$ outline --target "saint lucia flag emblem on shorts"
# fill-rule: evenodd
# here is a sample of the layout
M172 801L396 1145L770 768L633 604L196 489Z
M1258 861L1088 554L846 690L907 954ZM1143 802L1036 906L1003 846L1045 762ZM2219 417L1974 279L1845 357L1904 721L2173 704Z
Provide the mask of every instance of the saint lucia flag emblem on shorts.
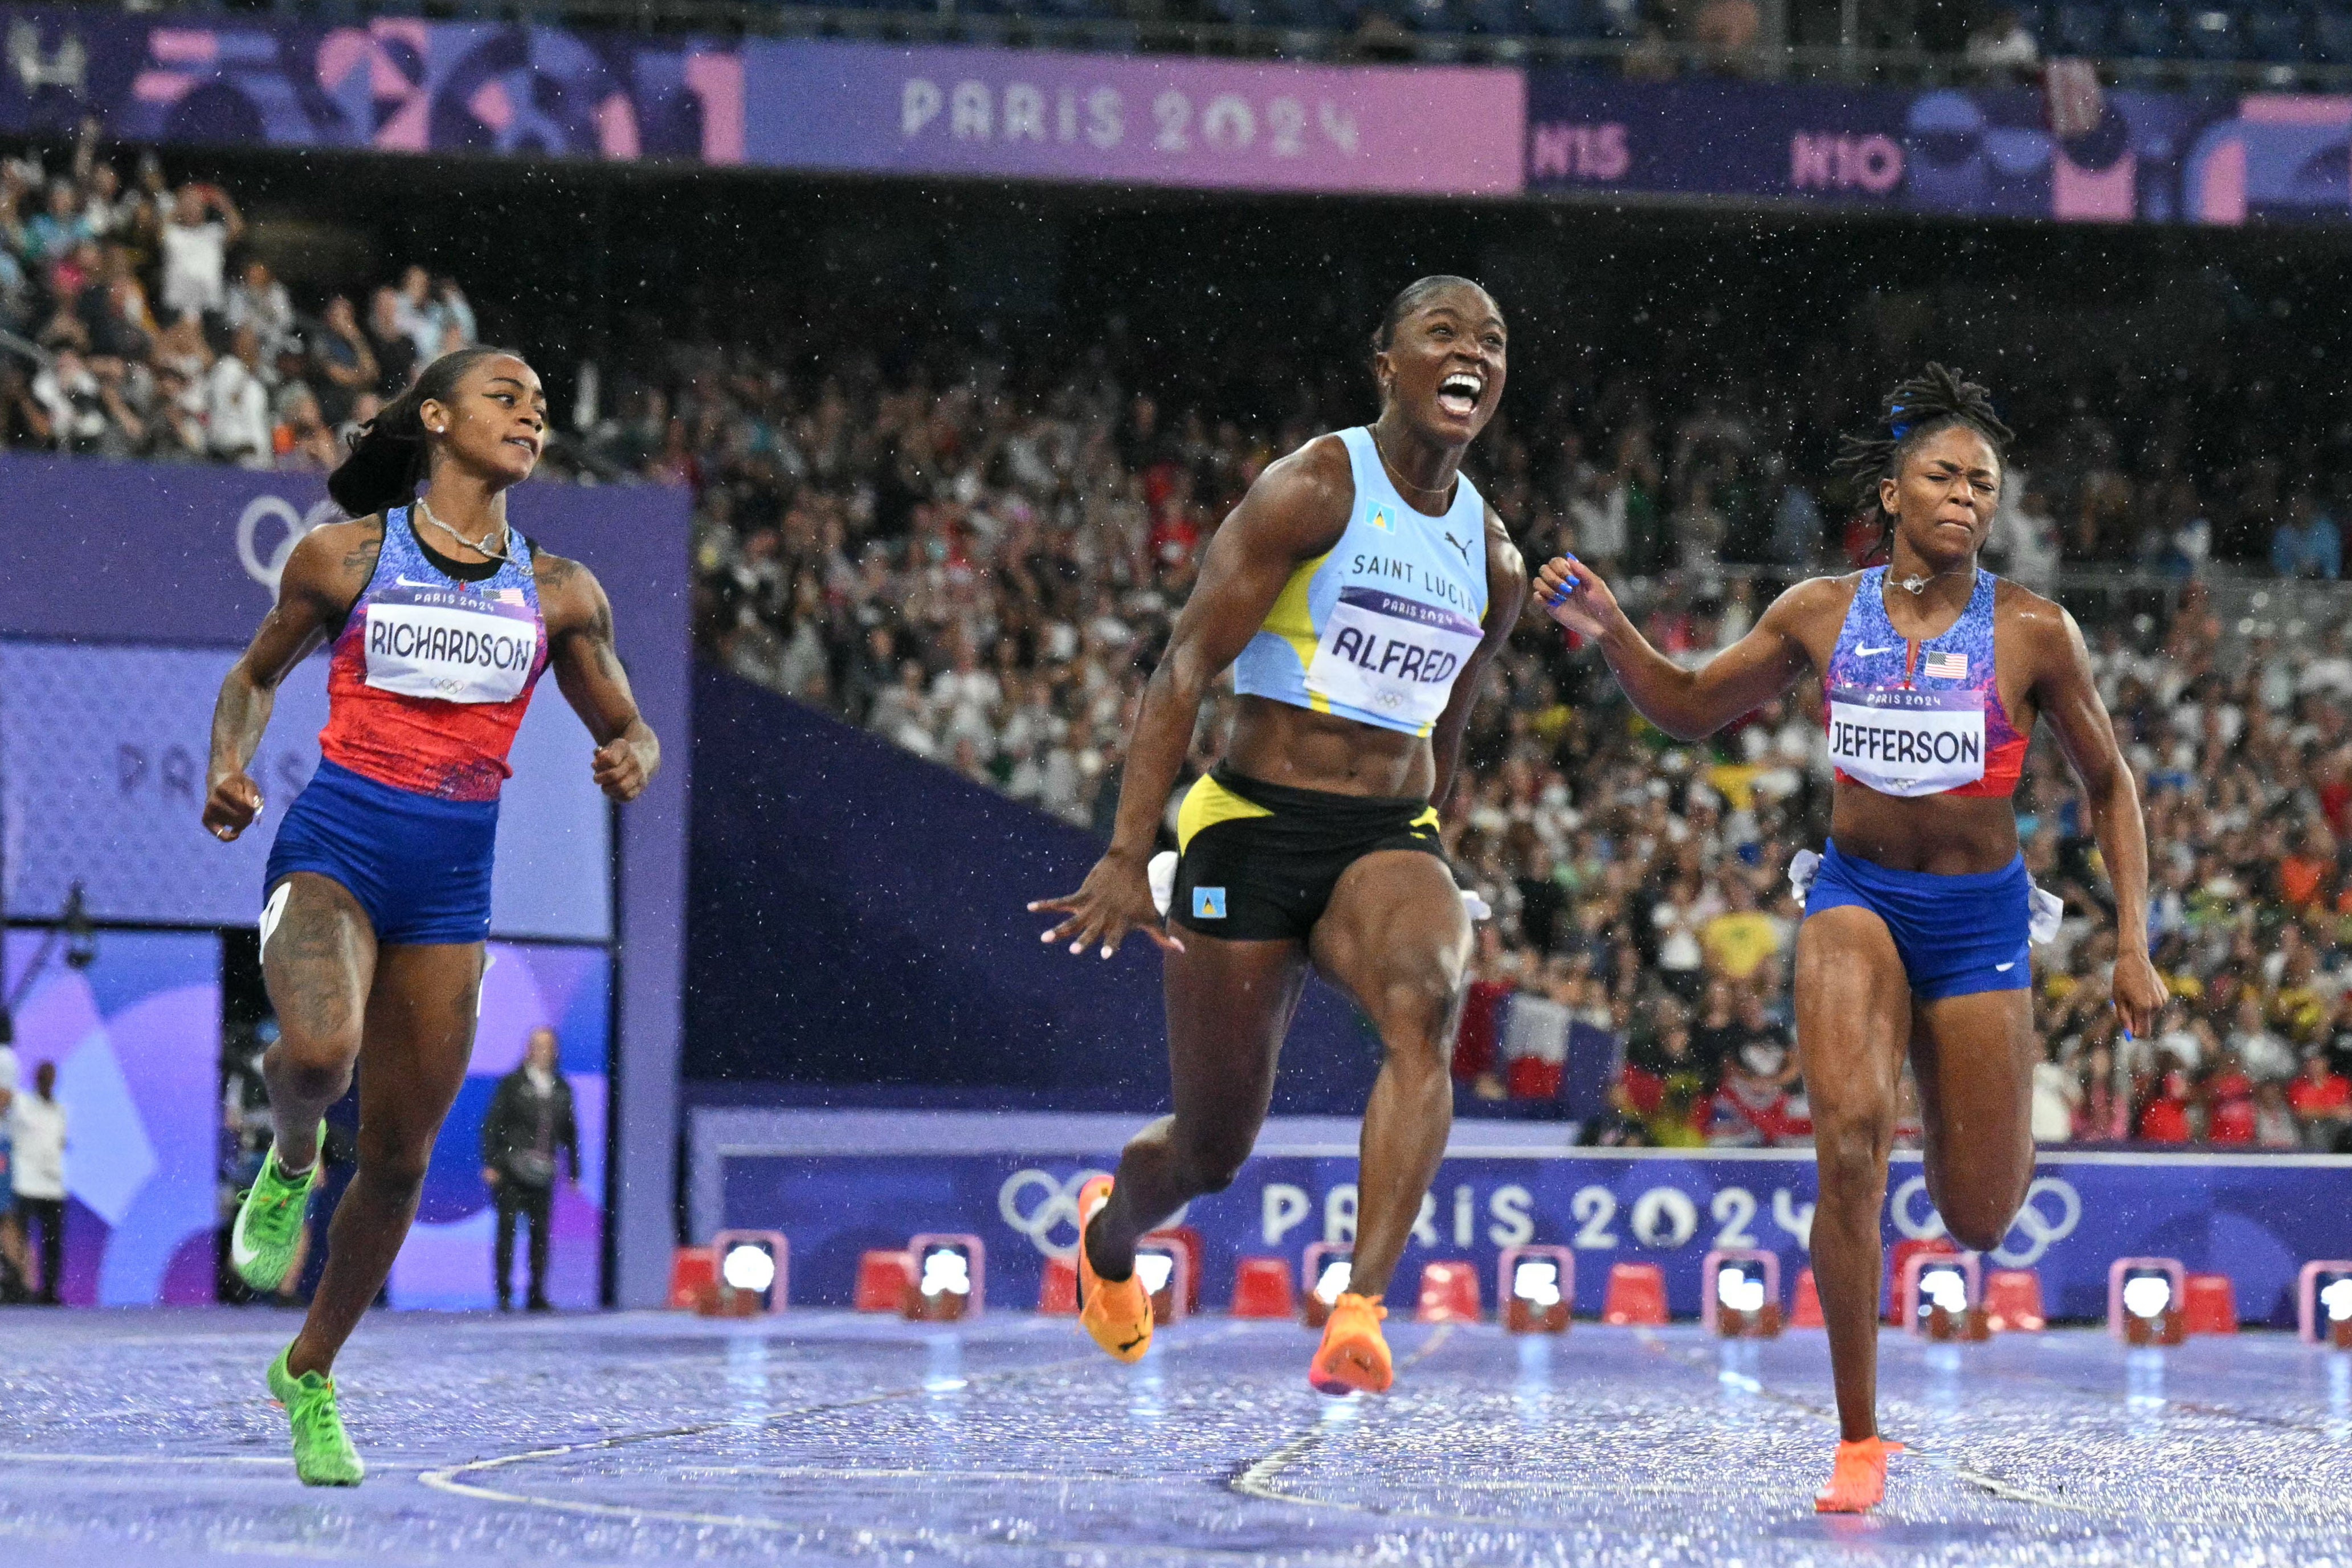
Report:
M1371 526L1378 531L1387 532L1393 532L1391 518L1384 508L1376 508L1371 519Z
M1226 891L1223 888L1196 887L1193 892L1192 911L1193 919L1223 919L1227 915Z

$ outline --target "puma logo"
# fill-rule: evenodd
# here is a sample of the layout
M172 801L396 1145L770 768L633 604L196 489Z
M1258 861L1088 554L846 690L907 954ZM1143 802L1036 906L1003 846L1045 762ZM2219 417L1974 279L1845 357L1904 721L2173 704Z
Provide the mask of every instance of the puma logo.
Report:
M1466 541L1457 539L1449 532L1445 532L1443 537L1460 552L1466 567L1469 563L1469 546Z

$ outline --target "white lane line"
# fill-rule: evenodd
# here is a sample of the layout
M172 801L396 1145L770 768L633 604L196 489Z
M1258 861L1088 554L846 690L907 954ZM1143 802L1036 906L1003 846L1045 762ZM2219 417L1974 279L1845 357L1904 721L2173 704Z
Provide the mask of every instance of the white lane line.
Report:
M736 1418L548 1447L425 1470L417 1478L427 1489L478 1500L638 1522L657 1521L793 1536L796 1544L844 1541L857 1544L896 1544L936 1549L955 1544L955 1537L940 1531L911 1531L848 1525L835 1526L753 1515L644 1507L507 1491L459 1479L526 1463L693 1436L730 1428L756 1427L916 1397L927 1391L916 1386L776 1412L751 1423ZM1097 1363L1097 1355L1087 1354L1034 1366L972 1374L970 1384L992 1384L1050 1374ZM963 1542L1099 1554L1107 1549L1103 1543L1040 1542L974 1531L962 1535ZM1263 1560L1261 1551L1156 1545L1150 1550L1159 1556L1214 1562ZM1167 1345L1163 1353L1176 1353L1247 1333L1248 1326L1237 1324ZM1353 1556L1321 1556L1300 1561L1353 1562Z

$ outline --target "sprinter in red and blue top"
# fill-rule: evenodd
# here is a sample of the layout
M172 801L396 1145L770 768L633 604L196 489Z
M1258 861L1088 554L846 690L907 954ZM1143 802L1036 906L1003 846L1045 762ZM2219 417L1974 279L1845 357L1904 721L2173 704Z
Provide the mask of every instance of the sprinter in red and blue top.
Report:
M434 1140L468 1068L490 916L493 846L509 753L539 677L548 669L593 736L592 777L616 802L635 799L659 765L659 743L639 714L614 647L610 603L585 567L537 548L507 521L505 491L530 476L544 445L547 405L537 374L512 352L474 347L444 356L362 431L328 488L352 521L315 529L290 554L273 609L224 683L214 719L205 826L223 841L236 840L261 815L264 798L249 773L280 681L330 639L330 713L319 771L284 816L268 861L260 929L263 976L282 1032L264 1058L276 1141L231 1229L231 1264L257 1291L277 1289L293 1260L318 1169L320 1119L362 1064L357 1170L332 1218L328 1264L299 1336L268 1370L268 1389L289 1414L298 1475L307 1484L356 1485L365 1471L341 1423L331 1364L383 1282L413 1220Z
M1883 1499L1889 1452L1875 1426L1875 1350L1882 1268L1880 1222L1906 1055L1920 1089L1927 1190L1950 1234L1978 1251L2000 1246L2033 1175L2029 1102L2039 1050L2030 1002L2032 928L2052 901L2033 889L2021 859L2011 796L2036 717L2046 715L2079 781L2112 886L2119 930L2146 931L2147 844L2137 791L2099 697L2078 627L2061 607L1977 565L2002 485L2010 435L1982 388L1935 364L1890 395L1881 429L1848 444L1839 467L1891 531L1888 563L1855 574L1802 582L1780 597L1748 636L1695 671L1669 662L1644 641L1590 566L1564 556L1540 569L1535 598L1560 624L1594 642L1636 709L1681 739L1701 738L1818 672L1836 775L1831 839L1821 855L1800 851L1790 867L1806 911L1795 954L1798 1044L1815 1126L1820 1193L1809 1242L1829 1335L1842 1440L1818 1510L1861 1512ZM2145 1033L2167 995L2143 942L2123 943L2110 995L2126 1028Z

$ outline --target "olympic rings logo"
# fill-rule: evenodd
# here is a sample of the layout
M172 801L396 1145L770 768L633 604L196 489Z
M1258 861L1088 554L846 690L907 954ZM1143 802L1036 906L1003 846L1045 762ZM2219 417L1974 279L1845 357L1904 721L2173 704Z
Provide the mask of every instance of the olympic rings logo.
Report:
M341 511L331 500L318 501L305 512L298 512L293 504L276 495L261 495L247 502L236 523L236 544L240 563L250 577L276 593L283 572L294 550L308 533L325 524L344 520ZM265 560L257 547L263 523L275 520L282 533Z
M1076 1194L1087 1181L1105 1173L1083 1169L1062 1182L1046 1171L1033 1168L1017 1171L1001 1185L998 1200L999 1215L1011 1228L1028 1238L1040 1253L1047 1257L1066 1259L1076 1256L1080 1225Z
M2055 1177L2034 1178L2002 1244L1990 1254L1995 1260L2008 1267L2027 1267L2040 1260L2052 1246L2072 1235L2079 1227L2083 1207L2080 1196L2069 1183ZM1926 1194L1925 1175L1914 1175L1900 1185L1894 1194L1889 1209L1895 1227L1912 1239L1932 1239L1946 1235L1945 1223L1930 1206L1922 1217L1914 1217L1914 1203ZM2055 1199L2055 1218L2044 1213L2042 1199Z

